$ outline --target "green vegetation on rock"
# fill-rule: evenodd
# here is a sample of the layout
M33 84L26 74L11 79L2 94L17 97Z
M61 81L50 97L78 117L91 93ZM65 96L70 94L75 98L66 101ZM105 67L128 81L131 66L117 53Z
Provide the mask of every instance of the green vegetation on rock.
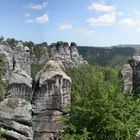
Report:
M45 66L44 62L43 64L32 64L31 67L31 77L34 78L35 78L36 74L44 67L42 66Z
M96 66L88 66L88 65L78 69L74 69L68 70L68 74L72 79L73 83L72 88L72 103L70 107L70 114L65 116L63 121L64 123L64 130L62 134L62 140L134 140L136 134L139 129L140 123L140 98L135 97L131 96L125 96L122 91L121 82L118 78L117 73L113 69L107 68L103 68Z

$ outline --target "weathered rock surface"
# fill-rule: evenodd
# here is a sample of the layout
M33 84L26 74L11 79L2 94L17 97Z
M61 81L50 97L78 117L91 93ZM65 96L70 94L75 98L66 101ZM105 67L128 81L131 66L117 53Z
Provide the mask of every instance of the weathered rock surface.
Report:
M51 59L60 60L59 63L59 64L61 67L62 68L65 70L66 68L70 68L77 67L82 64L86 64L87 62L84 60L83 59L79 54L76 43L71 43L70 47L69 44L66 42L56 42L58 43L54 43L50 45Z
M128 62L128 64L125 64L123 67L122 71L121 71L124 83L124 91L128 93L129 93L139 94L140 92L140 56L136 55L134 55Z
M8 98L0 102L0 125L2 136L6 138L8 140L33 140L32 120L32 107L30 103L22 99L16 98Z
M29 49L26 45L25 48L21 42L19 42L14 48L13 46L14 56L14 69L20 69L24 71L29 75L31 75L31 68L30 53Z
M25 46L20 42L16 45L12 45L13 50L7 45L0 45L0 54L4 54L5 57L4 62L6 70L6 74L5 78L8 82L8 86L7 91L5 96L7 99L3 100L0 104L0 130L6 139L11 140L57 140L59 133L63 127L61 123L60 124L60 119L63 115L69 113L65 106L71 103L71 78L66 75L64 71L67 68L73 67L77 67L82 64L86 63L79 54L75 43L67 44L69 43L59 42L52 44L49 49L46 43L44 43L39 45L36 51L39 54L32 55L30 61L30 53L29 48ZM42 64L49 60L40 72L36 75L35 82L34 92L32 95L32 78L30 77L31 71L31 62L34 64ZM33 120L33 126L31 125ZM34 136L32 135L34 131Z
M123 76L124 89L124 93L132 93L133 87L133 71L131 66L129 65L131 64L125 64L122 69L121 72L122 78Z
M34 52L31 57L32 64L44 64L49 58L48 50L48 46L46 42L40 44L38 44L35 46L34 51Z
M15 97L24 99L30 102L31 102L32 98L32 79L29 75L25 73L26 72L20 69L16 69L12 72L11 73L9 80L9 84L8 89L6 96L7 97Z
M61 123L59 121L61 117L65 112L66 114L65 106L70 103L71 97L70 99L71 87L71 78L66 75L62 70L57 61L49 60L51 61L47 62L43 69L37 74L36 78L35 93L33 101L33 115L34 113L33 119L34 139L35 140L53 140L58 139L58 134L60 130L62 127Z
M1 43L0 48L0 55L2 55L3 59L2 57L4 69L6 70L5 77L4 75L3 80L7 81L8 79L9 81L10 73L13 69L13 53L12 49L8 46L6 45L2 45Z

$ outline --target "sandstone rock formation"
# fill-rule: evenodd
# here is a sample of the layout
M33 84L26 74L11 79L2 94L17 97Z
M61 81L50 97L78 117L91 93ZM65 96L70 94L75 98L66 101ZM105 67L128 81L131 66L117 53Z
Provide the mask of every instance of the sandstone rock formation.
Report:
M131 66L129 65L131 64L125 64L122 69L121 72L122 78L123 76L124 89L124 93L128 94L126 93L132 93L133 87L133 71Z
M62 66L60 67L64 69L69 68L77 67L82 64L86 64L87 62L84 60L83 59L79 54L79 52L78 52L76 43L73 43L73 41L69 47L69 44L66 42L65 42L59 41L61 42L54 43L50 45L50 50L51 58L49 59L60 60L59 63L60 66Z
M0 127L2 136L6 138L8 140L32 140L33 138L32 121L32 107L30 103L22 99L16 98L8 98L0 102Z
M5 77L4 75L3 80L7 81L8 79L9 81L10 72L13 71L13 52L11 48L7 45L3 44L0 44L0 55L2 55L2 59L4 64L3 63L4 66L5 71L6 69Z
M139 94L140 92L140 56L138 55L134 55L128 62L128 64L125 64L123 67L122 71L121 71L124 83L124 90L126 93L130 93Z
M32 64L44 64L49 58L48 46L46 42L43 43L39 44L38 43L35 47L33 53L31 56L31 60Z
M71 78L66 75L62 70L57 61L49 60L51 61L47 62L43 69L38 73L36 77L35 92L33 102L33 122L34 136L34 140L54 140L58 139L58 134L62 127L61 122L60 124L59 120L64 113L66 113L65 106L70 103L71 83Z
M8 86L7 91L5 95L5 99L0 103L0 133L2 130L2 135L8 140L57 140L59 133L63 127L60 121L61 116L68 113L68 109L65 109L66 105L70 104L71 100L71 78L66 75L64 71L67 68L74 67L78 67L79 65L88 63L82 59L77 50L77 47L75 43L67 44L69 43L58 42L55 44L53 44L48 48L46 43L39 46L39 57L36 55L31 57L32 60L30 60L30 53L29 48L25 46L20 42L11 48L7 45L0 45L0 54L4 54L5 58L4 61L6 72L5 78L8 82ZM42 64L49 59L49 60L43 68L36 76L35 81L35 85L36 86L32 87L32 78L30 77L31 71L31 62L37 64Z
M20 69L24 71L29 75L31 75L31 67L30 56L30 52L28 47L26 45L25 48L21 42L19 42L14 48L13 46L14 58L14 69Z
M9 84L8 89L6 95L6 97L15 97L24 99L30 102L31 102L32 98L32 78L24 71L20 69L16 69L12 72L11 73L9 80Z
M13 50L7 45L6 44L0 45L0 54L3 54L3 59L6 72L5 79L3 80L7 81L7 92L5 93L5 97L6 99L1 102L0 105L0 130L3 136L8 140L33 140L32 119L32 107L31 103L32 97L32 79L30 76L31 71L30 54L29 49L28 47L24 47L22 43L19 43L15 46L13 46Z

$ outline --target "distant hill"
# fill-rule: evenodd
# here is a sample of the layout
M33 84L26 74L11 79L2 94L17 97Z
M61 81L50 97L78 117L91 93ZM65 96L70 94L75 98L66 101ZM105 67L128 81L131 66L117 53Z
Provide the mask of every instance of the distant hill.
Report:
M85 59L91 64L95 64L103 66L109 66L113 67L124 64L136 51L138 47L139 46L140 48L140 45L118 45L119 46L105 47L94 47L78 46L79 53L85 58L83 59Z

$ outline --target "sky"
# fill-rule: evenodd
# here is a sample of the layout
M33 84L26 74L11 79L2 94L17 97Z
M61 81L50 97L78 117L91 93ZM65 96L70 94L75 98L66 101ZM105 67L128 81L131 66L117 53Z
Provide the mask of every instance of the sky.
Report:
M0 0L0 36L4 36L6 38L15 38L19 40L23 40L32 41L36 43L46 42L49 44L59 41L75 42L79 45L86 46L108 46L122 44L140 44L140 0Z

